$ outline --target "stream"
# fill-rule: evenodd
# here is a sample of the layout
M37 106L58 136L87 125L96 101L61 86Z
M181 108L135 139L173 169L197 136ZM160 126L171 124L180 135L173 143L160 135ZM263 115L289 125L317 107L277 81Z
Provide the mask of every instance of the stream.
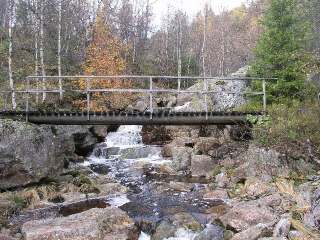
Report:
M104 143L97 145L93 152L84 164L85 166L89 166L96 174L105 175L114 179L129 189L128 194L119 195L109 199L109 203L127 212L130 217L133 218L141 229L140 239L144 240L149 239L157 224L163 220L175 214L183 212L190 214L203 226L211 227L214 225L209 225L205 210L213 206L217 206L217 203L203 200L199 190L204 189L206 184L192 182L188 182L188 179L184 179L191 187L191 191L178 191L170 186L170 181L177 182L182 182L181 177L177 176L177 179L164 177L156 178L151 174L161 167L170 166L173 160L163 158L161 154L162 146L152 146L143 144L141 134L142 126L120 126L116 132L112 132L107 135ZM187 240L196 239L198 233L183 229L177 229L176 236L168 239L172 240L176 239ZM220 228L216 225L217 234L221 234Z

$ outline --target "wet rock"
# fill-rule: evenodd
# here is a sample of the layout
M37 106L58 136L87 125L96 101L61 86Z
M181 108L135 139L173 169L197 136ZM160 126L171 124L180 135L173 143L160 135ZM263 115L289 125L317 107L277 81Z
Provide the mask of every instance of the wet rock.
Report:
M273 232L273 237L287 237L289 233L291 225L291 219L287 217L284 217L280 219L280 220L276 225Z
M146 158L149 156L156 155L161 150L157 147L149 146L145 146L141 147L136 147L121 149L119 153L121 159L133 159Z
M176 227L169 222L167 221L162 221L158 227L156 229L155 233L151 236L151 240L162 240L166 238L169 238L174 236L176 231Z
M90 129L92 134L97 138L98 142L103 142L108 133L110 127L108 126L94 126Z
M170 189L175 190L173 191L186 192L190 192L192 188L192 184L181 182L174 182L172 180L169 184Z
M91 164L90 167L90 169L96 173L106 175L110 172L110 167L104 164Z
M251 177L246 180L243 190L243 194L247 196L247 197L254 198L261 196L267 193L271 190L270 187L270 185L256 178L252 177Z
M198 231L202 230L200 223L196 221L194 217L188 213L182 212L169 217L169 219L172 223L172 224L178 228L186 228L194 231Z
M235 230L237 232L243 231L250 227L254 226L260 223L264 224L269 223L276 220L276 216L269 207L260 205L256 202L252 201L250 202L243 202L236 204L224 215L219 218L225 227Z
M97 143L97 139L91 131L89 126L55 126L54 128L57 135L62 136L64 136L69 139L72 140L75 148L75 153L80 156L86 156L93 151L94 148Z
M194 238L194 240L223 240L224 238L224 231L221 227L214 225L207 225L205 229Z
M173 148L173 163L172 161L173 166L176 171L186 171L190 169L191 161L191 157L192 149L187 147L177 147Z
M289 239L292 240L299 240L304 239L305 235L302 233L298 231L290 231L288 235Z
M216 190L209 192L205 194L204 193L203 199L206 200L211 201L224 202L229 199L229 197L227 191L223 189L219 189L217 190Z
M232 240L257 240L263 237L267 237L270 236L271 232L270 228L268 225L264 224L258 224L256 225L251 227L241 232L234 235L231 239Z
M47 126L38 126L30 124L8 120L0 120L0 189L5 189L24 186L32 183L36 183L46 178L53 178L59 175L70 158L72 158L74 150L67 139L62 136L57 136L53 133L51 128Z
M138 239L138 235L133 222L124 212L116 208L107 208L103 209L92 209L88 211L66 217L52 219L48 219L28 222L23 225L22 230L25 240L75 240L94 240L98 239L111 240L115 240Z
M211 177L213 168L216 164L213 159L209 156L205 155L196 155L192 154L191 159L191 174L194 176L202 176Z
M105 184L100 184L99 183L98 188L100 192L99 195L102 196L110 195L111 194L121 193L125 193L129 190L127 188L119 183L103 183Z
M200 155L203 154L208 154L209 151L214 150L220 147L221 145L219 141L219 140L214 137L208 137L206 138L198 138L194 147L194 149L195 153Z

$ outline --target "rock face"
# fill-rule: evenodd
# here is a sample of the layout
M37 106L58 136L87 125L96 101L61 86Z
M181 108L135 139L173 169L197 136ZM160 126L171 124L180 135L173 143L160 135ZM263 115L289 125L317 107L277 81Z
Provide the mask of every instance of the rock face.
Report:
M64 165L73 154L74 148L68 139L64 136L55 135L49 126L39 126L8 120L0 120L0 189L5 189L23 186L27 185L27 184L39 182L41 179L55 177L63 170Z
M133 222L122 210L109 207L104 209L92 209L82 213L71 215L67 217L34 221L28 222L23 225L22 230L25 240L123 240L130 239L134 240L139 238Z

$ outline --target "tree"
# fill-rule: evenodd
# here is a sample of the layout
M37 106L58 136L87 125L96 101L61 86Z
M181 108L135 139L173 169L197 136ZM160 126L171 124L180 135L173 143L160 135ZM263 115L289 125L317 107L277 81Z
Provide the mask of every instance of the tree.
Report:
M264 17L262 22L264 30L255 50L255 59L252 66L251 74L255 76L266 77L275 77L279 79L268 83L268 89L273 101L274 100L284 97L290 97L297 96L304 86L304 81L307 73L308 55L303 48L306 46L306 39L308 31L308 23L300 18L296 6L296 0L271 0L270 6Z
M107 76L119 75L119 74L123 73L126 67L126 62L122 57L127 49L125 45L115 36L111 32L109 26L105 23L102 11L99 11L94 27L93 38L87 49L87 58L83 68L86 75ZM127 104L119 94L107 94L95 93L92 100L91 107L92 110L101 111L114 108L122 108ZM91 81L90 88L96 88L100 89L111 88L123 88L131 86L130 81L115 79L100 79ZM86 87L86 81L80 81L80 85L84 90Z
M9 42L9 46L8 65L9 79L9 83L11 91L12 108L15 110L16 108L16 98L14 88L13 74L12 67L12 46L13 40L12 36L13 20L14 16L15 0L10 0L9 3L9 19L8 24Z

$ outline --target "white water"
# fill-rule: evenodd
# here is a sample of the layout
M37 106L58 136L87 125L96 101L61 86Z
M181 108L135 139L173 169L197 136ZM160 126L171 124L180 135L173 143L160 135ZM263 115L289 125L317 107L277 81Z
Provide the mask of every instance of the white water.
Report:
M141 137L142 126L134 125L124 125L119 127L119 128L116 132L112 132L108 134L105 141L108 147L114 147L127 148L138 147L143 145L142 142L142 135Z

